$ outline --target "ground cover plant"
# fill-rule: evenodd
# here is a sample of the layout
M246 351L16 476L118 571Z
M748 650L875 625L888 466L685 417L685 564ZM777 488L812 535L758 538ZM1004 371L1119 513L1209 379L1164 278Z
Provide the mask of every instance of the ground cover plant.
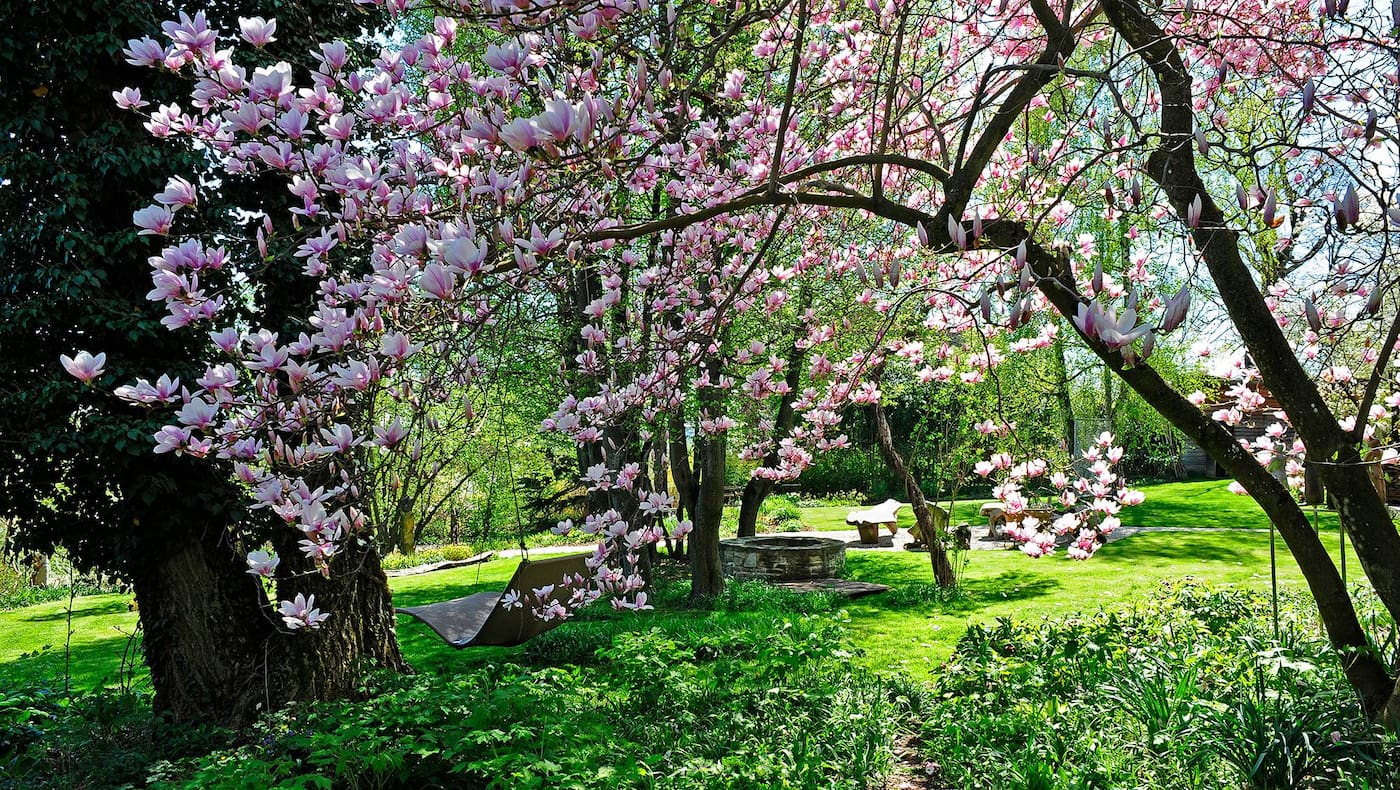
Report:
M1158 595L1143 605L1044 622L1000 620L990 625L974 625L960 639L955 654L939 671L921 735L928 772L950 787L1059 788L1155 787L1170 788L1383 788L1400 783L1400 741L1368 720L1357 698L1337 683L1341 665L1327 648L1305 596L1285 593L1276 637L1268 598L1258 592L1177 581L1164 583ZM1392 666L1398 657L1393 641L1379 647Z

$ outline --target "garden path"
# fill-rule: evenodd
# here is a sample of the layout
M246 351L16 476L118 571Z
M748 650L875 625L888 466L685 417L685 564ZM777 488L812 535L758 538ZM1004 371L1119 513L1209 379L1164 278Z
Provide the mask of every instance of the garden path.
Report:
M894 536L882 531L878 545L860 544L857 530L798 531L778 534L839 539L845 541L848 549L862 551L904 551L913 541L907 529L901 528ZM1268 533L1266 529L1241 528L1153 526L1127 526L1116 529L1107 539L1110 543L1138 534L1158 532L1225 532ZM974 527L973 550L1005 550L1014 546L1010 541L991 539L985 533L985 527ZM593 551L595 544L554 546L529 549L529 555L541 555ZM510 549L497 552L499 558L520 556L520 549Z

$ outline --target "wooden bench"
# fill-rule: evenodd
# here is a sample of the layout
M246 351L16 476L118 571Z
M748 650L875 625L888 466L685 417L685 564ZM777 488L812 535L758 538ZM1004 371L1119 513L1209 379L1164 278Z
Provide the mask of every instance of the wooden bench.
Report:
M980 514L988 519L989 529L989 537L996 538L1005 538L1005 530L1009 525L1016 524L1028 517L1033 517L1039 520L1043 526L1048 526L1057 518L1057 514L1050 508L1042 506L1028 506L1019 513L1013 514L1005 513L1002 503L988 503L981 506Z

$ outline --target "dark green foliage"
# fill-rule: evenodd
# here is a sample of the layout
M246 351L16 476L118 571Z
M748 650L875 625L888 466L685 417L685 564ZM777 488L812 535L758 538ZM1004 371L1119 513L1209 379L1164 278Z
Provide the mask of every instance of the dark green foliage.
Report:
M1127 787L1180 788L1368 788L1397 786L1396 742L1369 724L1342 676L1339 663L1306 615L1311 603L1301 599L1285 600L1282 640L1274 642L1267 598L1257 594L1187 584L1171 585L1158 600L1138 609L1041 624L1016 623L1003 619L990 627L972 626L936 682L941 701L925 713L924 741L946 784L962 787L1052 788Z
M183 145L151 138L138 114L116 108L111 92L136 85L151 104L181 100L182 80L127 65L120 52L128 39L150 35L161 40L160 23L186 6L161 0L0 0L0 154L0 460L0 518L14 519L24 542L41 550L63 544L82 565L125 571L130 561L205 524L226 522L236 509L237 496L207 464L151 455L151 435L160 424L156 416L118 402L109 392L116 384L169 372L187 379L201 370L204 342L193 332L169 332L158 323L163 311L144 298L151 286L147 258L159 250L158 242L136 237L131 218L173 174L195 179L208 169L202 157ZM237 31L237 16L277 16L279 40L261 57L305 63L315 40L357 33L372 17L336 0L212 0L200 4L216 28ZM223 195L202 194L202 227L241 233L228 210L268 188L225 178ZM108 353L108 372L87 388L65 374L57 357L79 350ZM272 303L296 298L296 290L274 289L262 295L265 315L289 314Z
M271 662L288 659L273 644L265 594L247 574L239 550L265 541L272 524L245 517L243 498L224 469L213 463L152 453L152 432L170 416L130 407L110 394L115 385L169 373L192 385L212 355L202 332L170 332L159 324L164 309L148 302L151 257L163 242L136 236L131 219L173 175L218 187L202 190L197 210L182 212L181 232L225 238L248 236L253 215L235 213L234 206L268 206L279 219L288 196L276 178L210 177L211 166L188 145L151 138L139 114L116 108L112 93L136 85L150 104L189 102L187 80L126 65L121 52L128 39L164 38L159 25L185 7L169 0L0 0L0 233L0 518L12 521L20 547L46 551L60 545L79 568L101 568L131 582L138 598L157 706L187 720L249 717L254 686L273 702ZM255 56L261 64L283 59L304 70L317 40L356 37L377 17L341 0L208 0L200 6L230 45L240 16L278 17L278 42ZM259 267L246 298L230 299L243 314L226 316L283 332L296 328L310 301L307 281L292 258L275 249L267 266L233 245L230 268ZM107 353L107 372L86 388L62 371L58 356L81 350ZM349 628L368 614L388 617L386 595L356 611L354 602L343 606Z
M904 496L901 486L897 484L882 461L874 450L852 448L827 452L817 455L812 465L804 471L798 482L804 495L819 497L855 491L860 493L862 502L871 501L882 501L887 498Z
M35 2L6 0L0 48L0 178L0 376L0 517L15 519L22 539L42 550L63 543L80 563L118 569L142 550L142 541L169 539L160 533L177 519L148 519L135 529L133 522L154 505L191 511L186 518L204 521L225 506L229 497L185 462L151 458L149 437L157 425L144 413L118 405L106 391L119 382L168 370L188 374L199 344L161 328L156 308L144 302L152 244L136 238L130 218L173 173L193 174L198 161L185 150L156 144L141 126L139 116L116 109L110 92L148 78L120 61L123 42L157 28L162 8L158 2ZM64 374L57 357L80 349L109 352L108 372L89 389ZM207 497L173 497L183 480L197 481L208 488Z
M0 790L24 790L35 787L71 788L128 787L145 783L151 765L167 756L201 752L230 745L230 732L213 728L166 725L152 713L149 696L130 693L105 692L71 697L44 687L32 687L0 691Z

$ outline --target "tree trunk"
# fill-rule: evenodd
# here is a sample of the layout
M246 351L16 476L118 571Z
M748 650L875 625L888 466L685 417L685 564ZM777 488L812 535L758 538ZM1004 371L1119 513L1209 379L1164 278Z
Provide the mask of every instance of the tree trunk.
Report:
M1106 365L1102 370L1102 385L1103 389L1105 430L1112 433L1114 429L1116 404L1113 391L1113 371Z
M410 556L416 553L417 522L412 500L404 499L400 503L396 517L398 524L398 551L405 556Z
M48 583L49 567L49 562L48 557L45 553L36 551L31 553L30 562L31 570L31 574L29 582L31 587L46 587Z
M705 437L697 436L697 449L700 456L699 481L693 530L690 537L690 552L692 580L690 599L693 603L704 604L724 591L724 582L719 555L720 530L724 500L725 459L726 443L723 435Z
M266 652L276 635L260 582L246 573L229 546L222 544L217 534L196 535L166 555L135 567L131 575L144 637L143 647L155 693L154 709L176 721L215 722L237 727L249 722L261 711L275 707Z
M742 492L738 521L738 537L751 537L757 534L757 520L762 504L774 489L774 482L764 478L752 477L747 482Z
M310 633L278 634L269 660L275 688L284 701L353 697L365 671L375 669L408 670L396 639L394 611L389 586L377 552L371 544L356 546L353 540L344 541L341 552L333 559L329 578L313 573L279 581L278 596L286 601L299 593L316 596L315 606L332 616ZM294 546L279 547L279 554L285 558L295 556ZM297 536L285 530L288 544Z
M691 534L690 549L692 580L690 599L694 604L705 604L725 590L719 555L719 544L724 498L727 442L724 433L713 434L697 431L695 438L696 464L694 529ZM701 418L719 416L723 407L724 392L717 386L699 386L697 396ZM717 383L720 376L719 360L710 357L704 364L703 381Z
M1076 423L1073 409L1067 365L1065 357L1065 343L1058 335L1054 343L1054 351L1052 358L1056 401L1062 416L1063 431L1065 450L1072 459L1077 453Z
M177 722L207 722L239 727L291 700L304 701L355 696L363 673L369 669L407 670L394 633L394 616L387 583L373 547L354 548L347 542L347 556L337 556L333 576L305 575L283 583L282 597L289 598L298 592L316 596L315 606L332 614L317 631L289 633L268 600L259 579L251 576L217 527L210 527L165 555L134 570L132 576L144 637L143 647L155 692L154 710ZM290 531L281 553L296 552Z
M902 482L921 533L928 548L933 573L938 587L951 588L957 584L956 574L946 553L944 528L946 524L940 525L927 501L918 482L896 449L882 404L876 403L871 408L872 419L881 456L893 475Z
M788 391L781 396L774 424L773 445L763 459L764 466L772 467L779 463L778 444L791 433L796 417L794 403L801 386L802 363L806 353L805 347L799 346L795 337L786 360L787 366L784 380ZM738 537L750 537L756 535L756 521L762 504L776 486L772 480L752 476L745 486L741 499L738 527Z
M691 463L686 433L685 415L679 408L668 415L667 448L671 476L677 492L678 516L682 518L688 517L695 526L698 521L696 504L698 497L695 473ZM678 542L678 552L685 554L685 547Z

